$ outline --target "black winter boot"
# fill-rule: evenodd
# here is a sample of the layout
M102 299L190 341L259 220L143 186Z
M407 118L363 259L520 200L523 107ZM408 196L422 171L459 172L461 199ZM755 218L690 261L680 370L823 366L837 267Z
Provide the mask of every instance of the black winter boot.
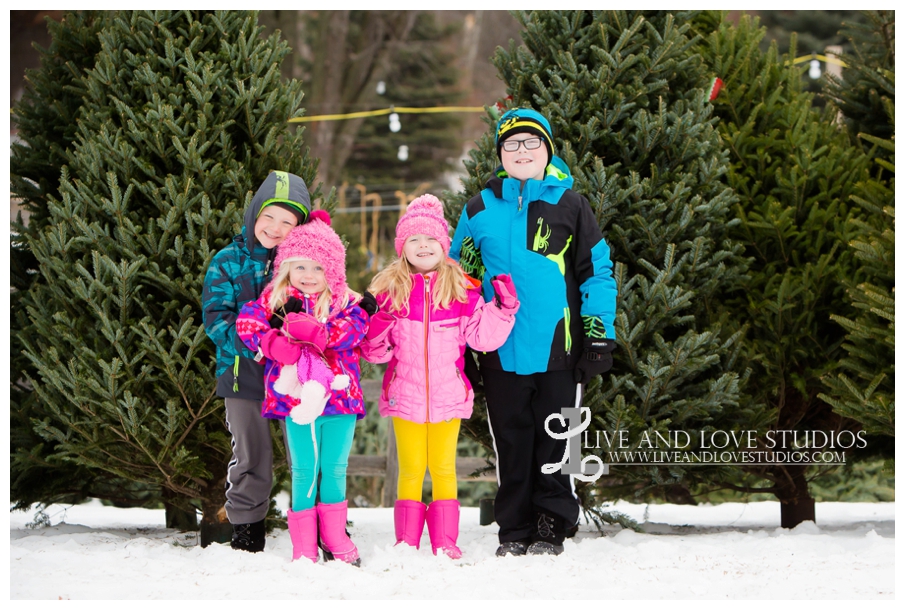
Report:
M531 540L525 541L514 541L501 543L495 553L497 557L504 557L508 555L517 556L522 556L526 554L530 541Z
M532 544L527 548L527 553L531 555L558 555L562 553L564 549L563 544L566 529L563 518L557 515L552 515L542 512L538 512L536 525L537 529L536 533L532 537Z
M257 522L244 524L234 524L230 548L254 553L263 551L265 546L265 532L264 519Z

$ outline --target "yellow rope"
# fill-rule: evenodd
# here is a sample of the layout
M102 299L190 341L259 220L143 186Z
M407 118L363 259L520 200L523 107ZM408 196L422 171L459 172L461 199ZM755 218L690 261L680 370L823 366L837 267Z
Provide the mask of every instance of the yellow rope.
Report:
M427 108L409 107L393 107L375 110L340 114L318 115L290 119L288 122L295 123L342 120L387 115L395 112L399 114L424 114L458 112L485 112L485 107L451 106L449 107L431 107ZM835 57L813 53L808 55L799 57L791 61L792 65L815 59L823 62L848 67L845 63Z
M842 66L843 68L848 66L842 61L832 56L827 56L814 53L809 55L799 57L791 61L792 65L815 59L826 63L830 63Z
M393 107L375 110L341 114L320 115L294 118L289 120L290 123L339 120L386 115L394 112L400 114L424 114L458 112L485 112L485 107L451 106L449 107L431 107L427 108L409 107Z

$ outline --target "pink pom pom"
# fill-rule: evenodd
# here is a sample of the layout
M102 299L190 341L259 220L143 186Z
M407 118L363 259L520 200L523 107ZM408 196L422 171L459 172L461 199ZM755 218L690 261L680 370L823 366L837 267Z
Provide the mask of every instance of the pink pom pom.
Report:
M329 214L326 210L318 209L311 212L309 220L320 220L325 223L329 226L331 225L331 218Z

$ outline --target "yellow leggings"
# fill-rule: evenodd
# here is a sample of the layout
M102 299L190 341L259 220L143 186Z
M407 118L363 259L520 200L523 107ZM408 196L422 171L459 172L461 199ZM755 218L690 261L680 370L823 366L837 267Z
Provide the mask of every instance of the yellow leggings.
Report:
M422 501L422 488L426 467L431 472L433 501L442 500L457 499L456 458L460 419L452 419L444 422L417 424L393 416L392 418L396 440L399 466L398 487L398 499L405 500Z

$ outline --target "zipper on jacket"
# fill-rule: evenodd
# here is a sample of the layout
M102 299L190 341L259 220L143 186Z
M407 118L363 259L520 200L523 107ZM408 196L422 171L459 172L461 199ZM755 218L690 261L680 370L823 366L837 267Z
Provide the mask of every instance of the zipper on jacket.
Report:
M237 354L234 358L233 377L234 382L233 385L233 391L238 393L239 389L239 385L238 381L240 357Z
M520 212L522 208L522 199L523 201L522 195L519 195L518 198L518 211Z
M268 253L264 271L264 275L265 285L267 282L268 276L271 270L273 262L274 262L276 253L276 248L272 248Z
M394 367L392 374L386 388L383 392L383 398L389 402L389 390L396 377L397 373L397 367Z
M462 374L460 370L456 366L456 372L457 376L465 391L466 397L467 398L469 390L468 385L467 385L462 377Z
M571 351L572 342L570 324L570 310L568 306L564 308L565 330L565 349L567 357Z
M425 289L424 298L424 309L423 313L424 325L424 356L425 372L426 394L426 423L430 423L430 403L429 368L429 359L428 355L430 323L430 310L429 306L430 294L430 279L423 275Z

